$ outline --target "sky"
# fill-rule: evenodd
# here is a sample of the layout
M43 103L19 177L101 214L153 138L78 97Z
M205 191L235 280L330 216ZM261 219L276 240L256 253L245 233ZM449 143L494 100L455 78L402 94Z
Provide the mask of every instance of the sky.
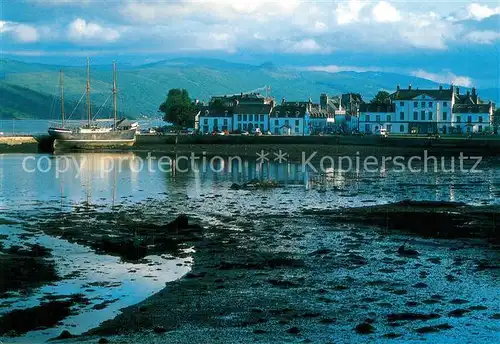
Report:
M319 70L333 73L341 71L373 71L392 72L421 77L442 83L491 88L500 86L500 1L404 1L398 0L376 1L362 0L322 1L204 0L0 0L0 46L2 56L19 60L61 64L83 64L87 55L104 63L114 58L124 63L139 64L180 57L218 58L234 62L258 64L270 61L277 65L306 70Z

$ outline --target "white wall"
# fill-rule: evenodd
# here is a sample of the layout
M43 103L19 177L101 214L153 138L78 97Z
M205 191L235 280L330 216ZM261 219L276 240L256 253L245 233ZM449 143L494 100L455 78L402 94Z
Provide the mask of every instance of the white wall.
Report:
M212 133L216 128L218 132L224 130L232 131L232 117L216 117L200 116L200 121L199 124L201 133Z
M252 128L259 127L263 131L268 131L269 127L269 114L233 114L233 124L232 131L241 130L248 130L250 122L252 124Z

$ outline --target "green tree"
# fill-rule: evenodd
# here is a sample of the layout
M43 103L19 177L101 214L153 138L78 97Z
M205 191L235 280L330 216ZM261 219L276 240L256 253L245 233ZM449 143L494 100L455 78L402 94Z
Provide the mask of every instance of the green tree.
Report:
M384 91L379 91L376 95L371 101L372 104L384 105L390 103L390 95L388 92Z
M195 106L193 106L187 90L183 89L170 89L167 96L166 100L159 107L160 111L164 113L164 121L170 122L176 125L184 127L194 127L194 123L196 112Z
M494 111L492 121L492 125L494 133L497 133L500 126L500 108Z

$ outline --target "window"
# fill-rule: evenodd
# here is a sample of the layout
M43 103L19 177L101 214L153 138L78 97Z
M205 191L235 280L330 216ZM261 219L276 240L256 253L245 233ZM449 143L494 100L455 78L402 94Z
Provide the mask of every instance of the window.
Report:
M413 112L413 120L416 120L414 121L418 120L418 112L414 111L416 112Z
M424 108L425 108L426 104L426 102L421 102L421 107Z
M243 121L247 121L247 115L245 115L247 114L243 115Z
M404 112L400 112L400 120L404 120Z
M285 125L289 126L287 125L289 125L289 120L285 120Z
M218 119L216 119L218 118L214 119L214 127L217 127L218 125Z
M400 132L403 133L404 131L404 125L400 125Z
M275 126L279 126L279 120L275 120Z
M390 125L387 125L387 132L391 132L392 130L392 125L388 124Z
M208 125L205 125L203 128L203 132L205 132L205 133L209 131L209 129Z
M370 127L370 125L369 124L365 124L365 131L366 133L371 132Z
M481 123L483 122L483 117L481 116L478 117L478 122Z
M418 106L418 102L414 102L414 107L417 108Z
M204 125L208 125L208 119L204 119Z
M223 122L224 126L227 126L228 124L228 119L224 119Z
M429 112L428 115L428 120L433 120L433 112Z
M264 122L265 118L264 120L264 115L260 115L260 121L263 122Z
M447 107L448 105L448 103L447 102L443 102L443 107Z
M482 132L483 130L483 129L482 125L479 125L478 128L478 132Z
M387 115L387 122L391 122L392 120L392 116L391 115Z
M421 111L421 120L425 120L425 111Z
M253 115L251 114L249 115L248 116L248 121L251 121L249 122L253 121Z
M242 129L242 125L240 124L238 124L238 130L241 131Z
M404 102L400 102L400 107L403 107L404 106Z
M297 126L301 125L299 124L299 120L296 120L295 123L296 127Z
M238 121L242 121L242 116L240 113L238 116Z
M459 123L461 123L461 116L457 116L456 118L456 122Z
M447 116L448 118L447 113L448 112L443 112L442 117L443 121L447 121Z
M376 122L380 122L381 120L380 115L376 115Z
M370 121L370 115L366 115L365 117L365 121L368 122Z
M247 130L248 126L247 128L247 123L244 123L243 126L243 130Z
M469 123L473 122L472 121L472 116L468 116L467 121Z
M429 107L433 107L433 102L429 102L428 105Z
M295 129L295 133L299 133L299 129L297 126Z

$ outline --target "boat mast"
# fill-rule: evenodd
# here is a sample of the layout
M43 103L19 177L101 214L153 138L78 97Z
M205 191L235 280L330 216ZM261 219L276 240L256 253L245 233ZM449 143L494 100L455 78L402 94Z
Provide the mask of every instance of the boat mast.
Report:
M63 72L64 71L60 70L60 89L61 107L61 115L62 127L64 128L65 115L64 104L64 95L63 76Z
M87 58L87 77L86 92L87 98L86 96L87 102L87 106L88 124L89 129L91 125L92 116L91 118L91 112L90 93L91 89L90 84L90 65L89 58Z
M116 130L117 118L117 96L116 77L116 65L114 60L113 63L113 109L114 123L113 127L115 131Z

